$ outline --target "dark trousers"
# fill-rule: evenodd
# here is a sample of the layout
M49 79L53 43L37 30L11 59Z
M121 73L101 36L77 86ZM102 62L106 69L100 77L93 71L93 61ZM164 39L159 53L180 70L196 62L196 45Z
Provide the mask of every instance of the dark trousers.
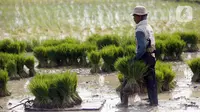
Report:
M156 78L155 69L156 59L149 53L145 53L145 54L142 58L142 59L146 64L148 67L147 75L144 77L144 81L145 81L148 93L148 97L151 105L157 105L158 103L157 87L157 83Z

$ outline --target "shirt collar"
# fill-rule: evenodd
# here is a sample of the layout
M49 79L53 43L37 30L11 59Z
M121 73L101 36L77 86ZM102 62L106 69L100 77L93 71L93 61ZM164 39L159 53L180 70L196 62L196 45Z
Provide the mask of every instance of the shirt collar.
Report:
M142 25L147 25L147 20L143 20L139 22L136 26L136 28L137 28Z

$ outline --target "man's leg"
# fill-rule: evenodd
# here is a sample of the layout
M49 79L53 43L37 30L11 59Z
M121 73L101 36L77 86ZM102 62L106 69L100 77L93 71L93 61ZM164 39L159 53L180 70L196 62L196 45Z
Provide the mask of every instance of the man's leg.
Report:
M155 72L154 66L152 67L151 65L148 70L148 75L145 77L146 83L148 94L149 99L150 103L150 105L154 106L158 105L158 101L157 90L157 86Z

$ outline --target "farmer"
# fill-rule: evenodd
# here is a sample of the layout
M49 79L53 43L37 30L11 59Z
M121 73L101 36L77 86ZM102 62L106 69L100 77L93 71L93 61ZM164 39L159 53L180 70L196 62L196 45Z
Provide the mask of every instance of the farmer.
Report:
M151 106L156 106L158 105L157 90L157 84L155 74L155 65L156 61L155 56L155 42L153 30L151 26L147 23L147 18L148 12L147 12L145 7L143 6L136 6L133 11L132 15L136 24L136 29L135 34L137 46L136 55L133 60L143 60L148 67L147 75L144 78L145 83L147 88L149 101ZM128 106L128 94L127 94L123 91L123 87L125 87L127 81L125 79L122 85L122 88L120 92L121 102L121 103L116 106Z

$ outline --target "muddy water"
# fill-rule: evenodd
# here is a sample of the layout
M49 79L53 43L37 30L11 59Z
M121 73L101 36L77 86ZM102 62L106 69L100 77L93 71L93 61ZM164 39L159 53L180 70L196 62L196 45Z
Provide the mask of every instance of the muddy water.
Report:
M173 62L173 69L177 75L175 80L176 82L176 87L172 90L168 92L162 93L159 94L159 107L149 107L148 102L144 99L148 97L144 95L139 97L138 95L130 97L129 106L128 108L116 108L115 104L116 105L120 100L115 90L115 89L119 84L118 80L116 76L117 73L106 74L102 74L90 75L89 69L81 68L75 69L73 68L69 69L65 68L47 69L37 69L37 72L42 73L63 72L67 70L79 73L78 80L78 86L77 90L82 98L84 102L92 102L96 103L106 100L106 101L100 112L145 112L149 111L153 112L178 111L184 112L189 111L200 111L200 84L192 83L191 82L192 73L188 66L183 62ZM8 89L12 92L11 96L0 98L0 111L8 111L8 109L20 103L21 100L25 98L29 98L33 99L33 96L28 92L27 86L31 78L24 79L17 81L8 81ZM183 59L186 60L200 56L200 52L196 53L183 53ZM23 106L19 106L12 110L19 111L19 112L23 111Z

